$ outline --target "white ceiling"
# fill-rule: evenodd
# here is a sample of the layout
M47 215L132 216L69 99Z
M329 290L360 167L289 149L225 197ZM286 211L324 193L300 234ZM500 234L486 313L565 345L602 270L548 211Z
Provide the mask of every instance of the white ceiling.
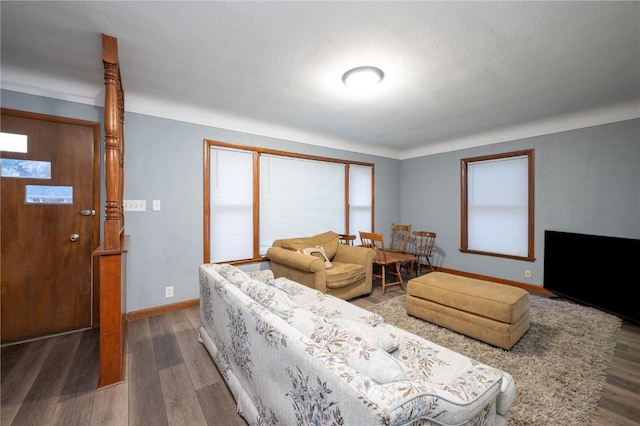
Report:
M14 2L1 0L1 86L5 89L102 106L104 84L101 57L101 33L117 38L127 111L169 118L301 142L399 158L436 153L552 132L640 117L640 2L507 2L290 1L284 2L204 1ZM341 75L349 69L361 65L375 65L385 72L385 80L369 94L353 94L341 83Z

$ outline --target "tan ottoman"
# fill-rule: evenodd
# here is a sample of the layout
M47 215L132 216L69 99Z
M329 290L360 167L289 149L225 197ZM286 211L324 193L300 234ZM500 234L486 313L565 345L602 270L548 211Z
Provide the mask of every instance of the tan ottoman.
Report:
M407 287L406 310L408 314L436 324L485 342L509 350L523 336L530 326L528 309L530 304L529 292L520 288L441 272L434 272L409 280Z

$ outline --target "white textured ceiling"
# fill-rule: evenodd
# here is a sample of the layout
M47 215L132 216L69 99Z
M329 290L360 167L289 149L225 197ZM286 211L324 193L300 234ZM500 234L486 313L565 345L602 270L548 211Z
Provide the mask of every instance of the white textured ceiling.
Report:
M358 2L293 1L283 2L200 1L16 2L0 1L1 28L1 86L6 89L102 106L104 85L101 58L101 33L117 38L126 99L125 110L301 142L399 158L452 150L550 132L640 117L640 2L481 2L400 2L396 1ZM363 65L375 65L385 71L385 80L367 95L351 93L340 80L347 69Z

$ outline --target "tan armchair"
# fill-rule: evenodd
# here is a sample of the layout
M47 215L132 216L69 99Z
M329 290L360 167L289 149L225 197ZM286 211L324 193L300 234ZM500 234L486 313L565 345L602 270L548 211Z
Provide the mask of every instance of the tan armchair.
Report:
M374 251L369 248L346 245L339 242L339 234L329 231L315 236L275 240L272 245L267 251L267 257L270 261L271 267L275 277L285 277L327 294L346 300L371 293L372 289L372 267L374 255ZM322 247L331 265L327 267L323 259L312 255L301 253L303 249Z

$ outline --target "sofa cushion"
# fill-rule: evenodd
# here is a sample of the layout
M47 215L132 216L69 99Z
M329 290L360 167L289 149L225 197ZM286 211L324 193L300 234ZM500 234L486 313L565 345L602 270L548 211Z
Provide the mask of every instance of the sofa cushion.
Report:
M408 380L408 369L398 360L385 351L370 343L366 338L359 334L346 329L336 322L301 308L295 308L287 320L292 326L311 339L317 345L325 348L340 358L357 371L378 383L388 383L397 381Z
M298 306L296 302L283 290L275 286L253 279L251 279L241 284L241 290L251 298L282 318L286 319L292 314L292 309Z
M327 270L326 277L326 284L327 288L339 288L347 286L357 282L361 282L365 280L366 276L366 271L363 265L336 262L332 262L333 268Z
M398 349L399 343L387 333L385 333L385 327L375 327L352 320L341 318L336 318L331 320L350 334L360 337L371 346L375 346L385 351L390 353Z
M214 265L218 273L241 290L250 297L277 315L285 319L290 315L292 307L299 306L288 293L280 288L252 277L273 277L272 271L262 271L259 273L246 273L233 265L227 264ZM267 281L274 282L271 279Z
M355 321L375 327L385 322L383 318L384 317L343 300L317 291L315 298L293 296L300 307L310 311L315 314L331 319L343 318Z
M303 285L286 277L280 277L269 281L269 283L279 288L293 298L298 305L301 305L313 302L323 297L323 293L319 291Z
M254 271L245 273L251 278L256 279L263 282L267 282L269 280L273 280L274 276L273 271L269 269L265 269L265 270Z
M238 287L243 283L251 279L248 274L235 266L230 264L211 264L219 274L230 282Z

